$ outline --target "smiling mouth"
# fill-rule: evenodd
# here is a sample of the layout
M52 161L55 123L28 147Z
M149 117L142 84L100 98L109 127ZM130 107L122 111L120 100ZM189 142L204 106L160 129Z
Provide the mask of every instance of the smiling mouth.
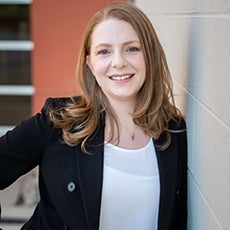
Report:
M129 79L133 77L135 75L133 74L127 74L123 75L115 75L109 76L110 79L116 81L120 81Z

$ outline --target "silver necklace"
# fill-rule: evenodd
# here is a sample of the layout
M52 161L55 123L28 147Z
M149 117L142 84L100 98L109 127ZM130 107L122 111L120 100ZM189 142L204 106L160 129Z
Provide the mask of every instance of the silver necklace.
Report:
M128 130L126 127L120 124L122 128L123 127L129 134L129 136L133 142L135 139L135 134L136 126L133 131Z
M135 137L135 133L133 132L130 133L131 140L133 140L134 142Z

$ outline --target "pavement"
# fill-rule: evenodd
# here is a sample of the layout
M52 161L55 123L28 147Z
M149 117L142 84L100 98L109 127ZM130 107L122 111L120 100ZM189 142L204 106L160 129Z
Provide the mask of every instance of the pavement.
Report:
M2 211L0 225L0 229L5 230L19 230L23 225L29 218L32 214L33 212L35 207L33 206L27 206L23 205L17 206L11 205L13 206L4 206L2 207Z
M5 230L19 230L28 219L29 219L33 212L36 204L38 200L37 175L36 169L28 174L20 178L6 189L0 191L1 214L0 229Z

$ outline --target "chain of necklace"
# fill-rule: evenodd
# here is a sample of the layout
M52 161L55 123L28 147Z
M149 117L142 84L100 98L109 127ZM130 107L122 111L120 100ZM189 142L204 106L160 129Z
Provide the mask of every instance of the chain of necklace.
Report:
M122 128L124 128L129 134L129 136L133 142L135 139L135 134L136 126L133 131L128 130L126 127L121 124L120 124Z

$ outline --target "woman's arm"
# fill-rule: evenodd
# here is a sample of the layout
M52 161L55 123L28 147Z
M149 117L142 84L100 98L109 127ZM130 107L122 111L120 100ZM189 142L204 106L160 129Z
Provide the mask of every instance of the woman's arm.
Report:
M4 135L0 139L0 189L3 189L10 185L22 175L26 174L28 172L38 165L41 159L52 125L52 124L49 120L48 109L51 99L48 99L45 104L40 113L39 113L32 117L27 120L23 121L20 125L16 126L13 130L9 131Z

